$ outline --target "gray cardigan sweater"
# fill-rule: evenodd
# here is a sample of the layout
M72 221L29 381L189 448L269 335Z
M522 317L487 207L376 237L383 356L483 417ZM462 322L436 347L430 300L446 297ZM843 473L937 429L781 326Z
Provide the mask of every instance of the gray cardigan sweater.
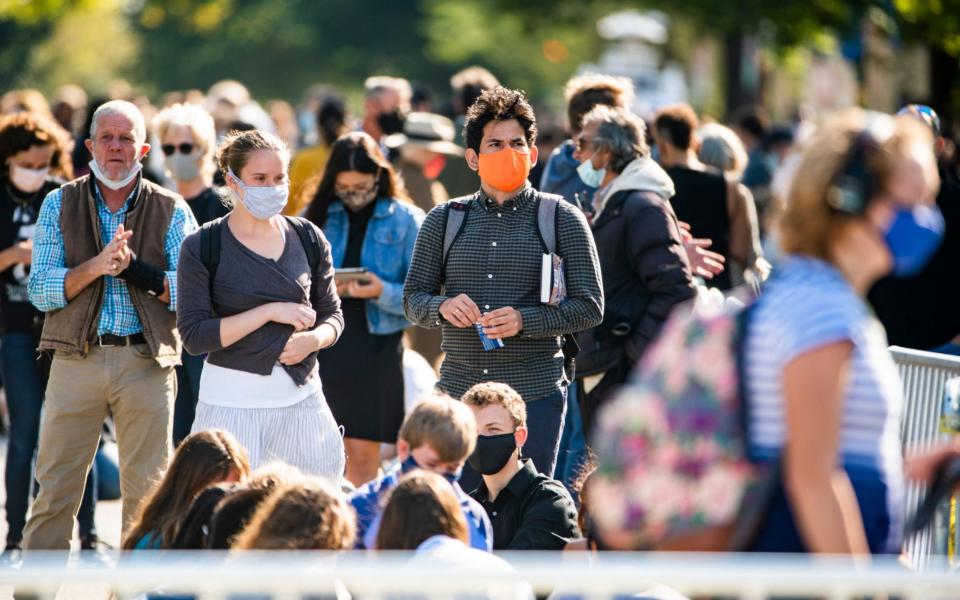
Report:
M179 259L178 282L177 325L187 352L193 355L208 353L207 361L218 366L264 375L270 374L294 329L291 325L269 322L228 347L222 345L220 334L220 319L238 314L270 302L292 302L312 305L317 314L315 328L325 323L333 326L338 339L343 329L343 319L335 284L330 246L320 229L313 226L324 247L316 272L311 274L306 253L297 234L285 219L286 239L282 256L275 261L256 254L238 241L224 222L222 229L221 254L211 291L208 269L202 264L200 248L200 230L184 239ZM282 366L295 382L302 387L317 364L317 353L311 353L299 364Z

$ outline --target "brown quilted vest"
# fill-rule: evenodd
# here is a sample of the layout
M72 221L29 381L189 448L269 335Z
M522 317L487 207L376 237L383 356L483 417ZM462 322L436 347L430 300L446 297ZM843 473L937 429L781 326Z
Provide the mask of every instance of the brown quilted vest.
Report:
M167 260L164 247L166 234L173 216L177 195L142 178L138 192L126 214L124 228L134 232L128 243L139 259L166 270ZM61 309L46 313L39 350L57 350L85 355L96 338L105 287L103 278L98 278ZM73 268L96 256L102 249L100 225L90 176L83 176L62 186L60 224L67 268ZM132 302L143 326L143 334L156 361L165 368L180 363L181 341L176 326L176 315L167 305L158 301L146 292L128 285Z

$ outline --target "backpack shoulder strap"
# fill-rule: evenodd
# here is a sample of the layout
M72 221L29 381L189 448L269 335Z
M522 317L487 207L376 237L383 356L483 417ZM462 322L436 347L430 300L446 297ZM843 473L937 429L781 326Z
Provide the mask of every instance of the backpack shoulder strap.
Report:
M298 236L305 251L310 269L311 276L315 273L320 263L322 252L322 245L318 237L315 229L310 222L301 217L287 216L287 220L293 227Z
M537 219L538 230L545 249L549 253L557 253L557 247L558 211L559 197L548 194L538 194Z
M472 197L452 199L446 203L447 210L442 252L442 261L445 266L447 257L453 244L464 228Z
M211 288L220 260L222 227L223 219L217 219L204 223L200 230L201 260L209 274L209 280Z

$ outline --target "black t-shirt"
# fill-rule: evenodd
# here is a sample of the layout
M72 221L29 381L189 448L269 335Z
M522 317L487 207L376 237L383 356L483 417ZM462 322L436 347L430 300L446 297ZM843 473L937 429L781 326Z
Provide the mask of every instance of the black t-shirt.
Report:
M693 237L712 240L711 250L723 255L730 265L730 221L727 204L727 182L723 175L717 172L695 170L684 167L676 166L665 169L675 185L676 193L670 201L678 220L689 223ZM724 270L710 281L710 286L723 290L729 290L732 286L728 270Z
M195 197L185 199L188 205L191 209L199 225L203 225L205 223L227 215L231 211L223 202L226 192L223 188L209 187Z
M48 179L40 190L31 194L26 194L15 189L9 182L4 180L0 186L0 250L4 250L21 241L33 239L35 226L43 200L49 192L60 187L63 182L53 179ZM43 315L29 301L27 286L31 265L15 264L0 274L0 321L3 331L33 332Z

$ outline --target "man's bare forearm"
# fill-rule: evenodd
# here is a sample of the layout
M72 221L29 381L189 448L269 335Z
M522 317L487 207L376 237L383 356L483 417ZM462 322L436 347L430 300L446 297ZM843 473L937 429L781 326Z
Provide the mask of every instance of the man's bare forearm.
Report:
M65 297L68 302L78 295L101 276L96 267L97 256L71 269L67 272L64 284Z

